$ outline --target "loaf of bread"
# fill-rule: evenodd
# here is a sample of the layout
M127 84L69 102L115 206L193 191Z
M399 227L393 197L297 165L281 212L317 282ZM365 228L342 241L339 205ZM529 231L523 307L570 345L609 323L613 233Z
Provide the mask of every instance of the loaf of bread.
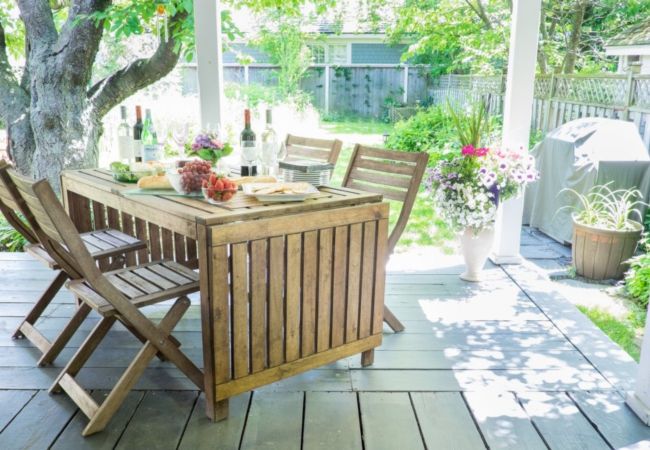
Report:
M173 188L167 177L164 175L156 175L152 176L145 176L139 179L137 184L138 188L143 189L152 190L156 190L173 189Z
M276 178L272 176L246 176L242 177L233 179L234 182L239 186L249 183L273 183L278 182Z

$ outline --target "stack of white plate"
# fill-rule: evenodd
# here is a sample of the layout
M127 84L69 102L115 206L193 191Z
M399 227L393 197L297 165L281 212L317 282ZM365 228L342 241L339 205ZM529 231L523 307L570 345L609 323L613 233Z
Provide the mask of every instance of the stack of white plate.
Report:
M284 182L306 182L312 185L317 186L328 184L331 177L331 170L308 172L304 172L282 168L281 175Z
M279 163L280 174L284 182L306 182L314 186L319 186L328 184L334 168L333 164L311 160L287 159Z

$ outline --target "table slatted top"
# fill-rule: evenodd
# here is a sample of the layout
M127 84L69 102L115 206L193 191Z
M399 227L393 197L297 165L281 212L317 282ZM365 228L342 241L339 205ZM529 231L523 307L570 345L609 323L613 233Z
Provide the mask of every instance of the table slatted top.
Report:
M62 179L66 187L84 196L84 186L92 187L95 192L102 191L102 195L119 197L121 203L128 202L131 210L139 204L159 210L163 214L167 214L206 225L213 225L280 216L338 208L382 201L381 195L348 188L333 186L325 186L319 187L320 194L301 202L269 203L260 202L254 197L238 192L231 201L213 205L202 198L170 195L139 195L125 194L121 191L134 189L134 184L122 183L113 179L110 171L102 169L84 169L63 172Z

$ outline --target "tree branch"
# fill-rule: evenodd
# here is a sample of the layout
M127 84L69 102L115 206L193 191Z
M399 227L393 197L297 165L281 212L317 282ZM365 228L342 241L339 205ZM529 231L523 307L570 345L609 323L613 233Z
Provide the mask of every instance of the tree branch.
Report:
M476 2L469 0L465 0L465 2L477 15L484 24L488 30L492 29L492 24L489 18L486 13L483 5L480 0L476 0Z
M52 50L54 54L59 53L59 64L62 69L73 82L78 85L86 85L90 79L92 66L103 34L103 23L97 23L93 20L84 17L96 12L102 11L110 4L111 0L75 0L70 9L68 18L62 28L58 39Z
M175 52L176 41L172 35L167 42L161 41L155 53L149 59L138 59L92 86L88 92L88 97L93 105L96 113L100 119L111 109L134 93L162 78L172 71L179 59L180 52ZM170 29L174 22L178 23L186 19L187 13L183 12L175 15L170 21Z
M51 9L47 0L17 0L21 18L24 23L27 35L33 51L39 53L48 49L57 40L57 33Z

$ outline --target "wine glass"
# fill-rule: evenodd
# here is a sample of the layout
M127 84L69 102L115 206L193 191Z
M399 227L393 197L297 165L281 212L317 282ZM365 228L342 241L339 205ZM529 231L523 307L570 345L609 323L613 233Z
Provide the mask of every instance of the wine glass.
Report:
M177 123L172 126L172 137L174 141L177 145L179 149L179 155L184 158L185 154L185 145L187 141L189 134L189 125L185 122L183 123Z

